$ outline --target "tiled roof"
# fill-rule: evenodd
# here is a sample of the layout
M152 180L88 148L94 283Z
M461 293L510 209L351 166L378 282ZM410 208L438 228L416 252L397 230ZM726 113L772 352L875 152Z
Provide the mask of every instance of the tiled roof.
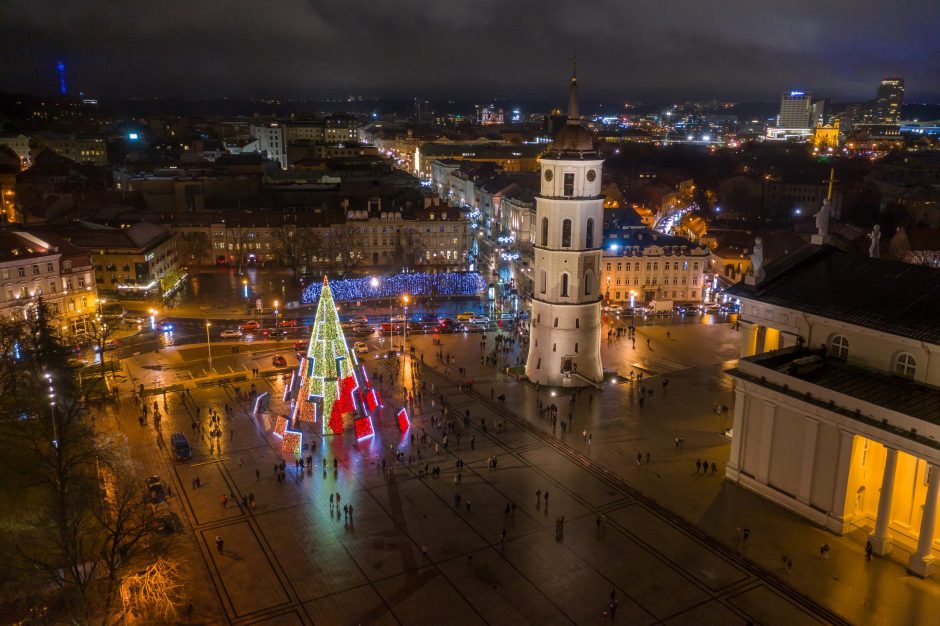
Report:
M809 246L767 266L765 279L755 286L738 283L726 292L730 296L750 299L800 311L896 335L940 345L940 270L893 261L846 254L830 246Z

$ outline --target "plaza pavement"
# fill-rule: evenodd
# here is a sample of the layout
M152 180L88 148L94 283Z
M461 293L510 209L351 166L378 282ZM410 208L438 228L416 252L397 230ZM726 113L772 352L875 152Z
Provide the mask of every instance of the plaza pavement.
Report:
M444 373L429 336L408 338L425 359L422 382L444 396L458 431L465 431L458 415L470 409L472 425L457 444L452 434L449 449L420 446L423 461L442 467L442 478L418 477L418 468L395 465L394 452L418 453L396 429L392 415L400 403L400 381L389 382L394 361L365 359L371 372L382 373L387 407L372 439L356 443L351 434L315 441L315 472L298 475L289 463L287 484L277 485L272 469L279 457L264 417L251 416L226 387L192 388L191 400L203 407L239 406L217 446L194 436L194 457L191 463L173 463L165 446L171 431L191 432L192 404L170 393L161 429L136 424L136 404L127 393L100 424L126 431L145 476L156 472L174 481L173 506L190 521L177 547L193 573L189 584L196 609L191 623L276 624L358 624L585 623L601 620L612 588L618 600L616 619L625 623L702 624L808 624L847 621L861 624L936 623L938 603L937 584L909 577L895 560L864 562L862 538L837 538L723 480L722 474L695 475L695 458L725 463L730 442L722 435L730 419L712 412L715 402L730 404L730 384L721 369L736 354L737 338L727 325L641 328L635 351L624 339L604 345L605 364L612 369L642 368L656 394L641 410L629 383L579 398L572 409L563 393L553 397L562 420L574 414L573 432L563 438L536 414L537 392L548 402L551 393L506 377L499 369L480 365L479 335L444 336L442 349L455 355L475 380L474 394L456 390L453 365ZM429 390L413 416L413 433L424 429L440 443L429 417L441 413ZM355 508L351 524L330 511L328 494L338 492ZM250 492L258 502L254 512L219 502L223 493L238 499ZM278 375L252 381L277 399L283 384ZM734 541L734 529L747 525L753 532L746 546ZM508 398L505 407L489 400L489 387ZM536 490L550 491L549 506L534 503ZM555 520L565 516L564 539L555 540ZM823 541L833 546L829 561L816 556ZM454 483L456 458L466 463L459 486ZM780 560L783 553L793 556L793 572L785 573ZM651 463L636 465L636 452L650 453ZM382 459L395 468L389 478L380 471ZM225 539L225 552L215 552L214 536ZM671 379L665 397L657 373ZM172 360L172 349L147 359ZM675 451L675 436L686 438L684 450ZM585 428L593 433L590 447L580 434ZM495 433L495 422L504 421L509 428ZM515 514L504 514L508 502L516 503ZM454 493L461 494L461 508L454 508ZM191 488L197 475L203 487Z

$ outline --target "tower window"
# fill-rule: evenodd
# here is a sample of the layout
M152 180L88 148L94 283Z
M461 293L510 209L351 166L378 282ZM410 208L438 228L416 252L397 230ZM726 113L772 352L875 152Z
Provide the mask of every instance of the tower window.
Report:
M557 351L557 344L553 343L553 347L552 351L555 352Z
M568 297L569 293L569 277L568 273L563 273L561 277L561 297Z
M574 352L577 353L578 353L578 343L575 343L574 348Z
M538 358L536 366L536 369L540 369L541 361L543 359L539 358Z
M586 224L585 247L589 249L594 247L594 218L588 218Z
M547 290L547 274L545 270L540 270L540 293L545 294Z
M558 327L558 318L554 318L553 325L553 327Z
M575 173L564 173L564 195L569 197L574 195L574 189Z
M562 223L562 247L571 247L571 237L572 223L570 219L565 219Z
M541 246L548 246L548 241L549 221L547 217L543 217L541 223Z
M585 272L583 280L584 284L584 295L589 296L592 294L593 288L593 272L589 270ZM617 284L620 284L620 278L617 279Z
M576 318L576 328L580 328L580 318Z

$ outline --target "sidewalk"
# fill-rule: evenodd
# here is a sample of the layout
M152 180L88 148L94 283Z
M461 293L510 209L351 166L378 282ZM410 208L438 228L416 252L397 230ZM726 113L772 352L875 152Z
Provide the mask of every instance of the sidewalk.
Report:
M641 410L637 401L637 384L628 382L596 392L583 391L572 405L570 390L539 390L527 383L517 383L494 368L480 365L479 335L442 337L442 349L456 356L457 362L448 369L456 378L455 366L465 367L477 393L487 401L492 386L494 395L506 394L506 408L603 469L614 472L633 487L695 525L715 539L772 572L779 572L796 588L859 624L930 623L937 616L927 617L927 606L940 610L940 586L905 574L906 553L902 548L888 559L864 560L865 533L860 530L840 538L723 479L723 470L731 447L723 433L730 425L730 415L715 415L714 404L731 404L731 380L723 373L728 365L724 360L737 348L737 336L727 325L711 326L640 327L635 350L625 337L602 348L605 367L627 374L629 369L645 372L643 385L655 392ZM545 404L557 404L560 421L572 422L567 437L537 413L538 398ZM408 341L432 360L437 348L428 339L416 337ZM696 472L696 459L717 463L717 474ZM750 528L751 536L746 544L735 538L737 529ZM793 571L787 573L781 562L783 554L793 558ZM818 554L823 542L832 547L828 560ZM676 449L675 437L685 437L684 448ZM592 434L590 444L582 435L585 430ZM668 390L661 386L663 378L669 378ZM487 352L495 346L489 334Z

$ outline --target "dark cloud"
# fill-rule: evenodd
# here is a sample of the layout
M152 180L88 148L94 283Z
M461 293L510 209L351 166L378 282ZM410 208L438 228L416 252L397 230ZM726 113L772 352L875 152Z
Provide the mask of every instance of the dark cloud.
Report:
M934 32L940 23L940 3L926 0L823 2L816 0L732 1L668 0L254 0L5 0L0 6L0 89L47 93L55 87L54 59L66 59L72 87L103 95L257 96L320 97L354 94L387 96L542 97L561 91L575 51L586 97L619 99L697 97L773 100L780 90L798 87L836 98L869 98L882 75L903 75L912 96L936 97L940 92L940 39Z

